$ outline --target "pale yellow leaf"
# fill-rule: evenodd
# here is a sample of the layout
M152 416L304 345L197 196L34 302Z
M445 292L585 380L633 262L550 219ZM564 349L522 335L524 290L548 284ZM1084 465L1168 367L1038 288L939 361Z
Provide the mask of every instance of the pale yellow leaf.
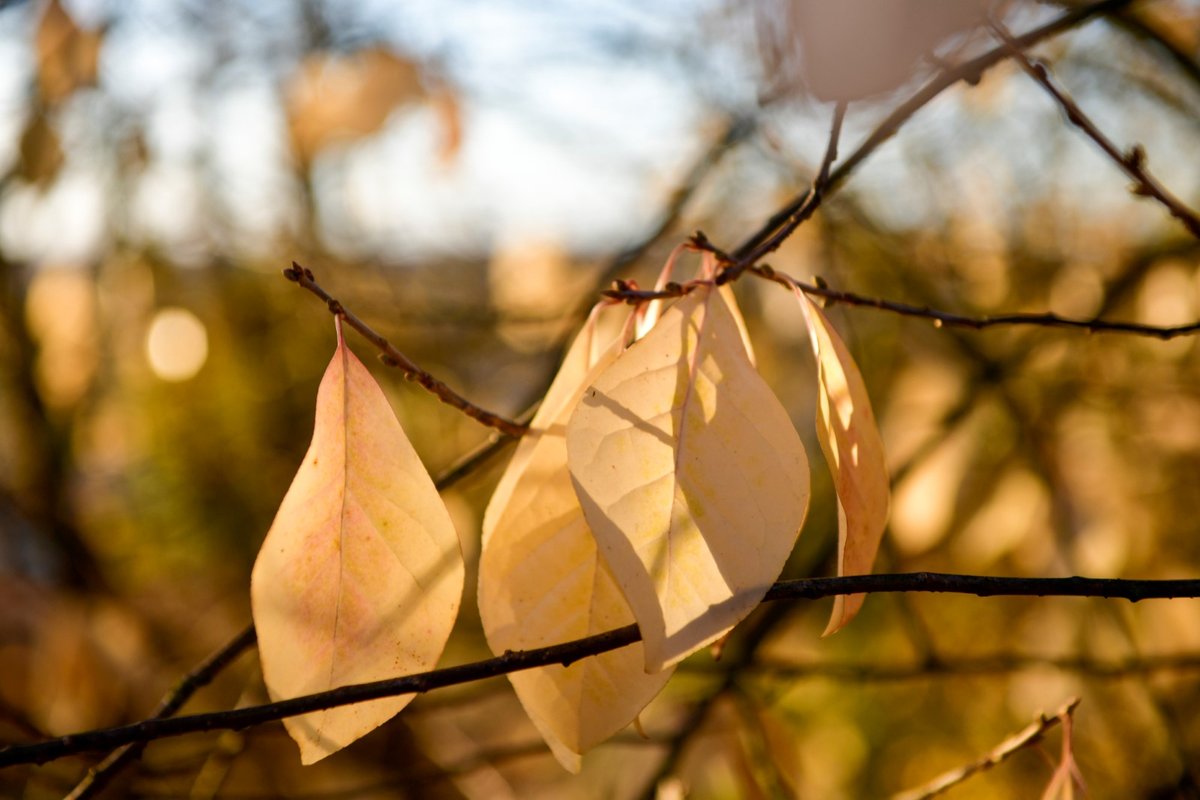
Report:
M340 338L337 349L319 387L313 439L305 459L284 498L253 568L252 603L265 682L272 699L277 700L432 669L443 650L459 608L464 577L463 556L449 514L378 385ZM326 710L284 720L287 730L300 747L302 762L308 765L348 745L392 717L414 697L410 695Z
M480 568L479 601L483 627L494 653L552 645L632 624L633 614L600 556L574 492L567 466L565 425L590 377L613 361L618 344L614 339L591 371L580 371L590 360L592 331L590 325L576 340L523 442L529 449L515 454L486 512ZM574 773L581 767L581 754L627 726L665 684L671 672L646 675L641 644L580 660L568 667L552 666L508 675L524 707L562 765Z
M697 288L666 311L653 330L621 355L585 392L568 425L567 448L571 474L580 502L604 557L634 613L645 641L647 671L653 672L673 664L724 634L754 609L782 569L802 525L809 498L809 467L802 443L782 406L749 361L735 318L720 294L707 285Z
M871 571L888 517L890 501L889 479L882 442L863 379L849 351L820 309L806 294L796 291L806 319L818 369L817 434L831 471L838 500L839 535L838 548L838 575L867 574ZM837 596L825 635L832 634L852 620L861 608L865 595Z
M738 305L731 285L725 283L719 290L722 297L725 301L736 324L747 356L752 364L756 364L756 358L745 321Z
M517 483L525 471L524 465L528 461L549 424L559 416L563 407L569 404L573 407L595 355L597 312L595 308L580 332L569 348L559 369L530 423L528 431L518 442L513 455L494 492L484 515L483 528L484 544L499 521L498 514L510 507L510 498Z

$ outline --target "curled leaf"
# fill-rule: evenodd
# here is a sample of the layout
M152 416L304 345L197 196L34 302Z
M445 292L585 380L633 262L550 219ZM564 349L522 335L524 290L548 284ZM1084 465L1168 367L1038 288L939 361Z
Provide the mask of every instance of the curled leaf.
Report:
M571 476L588 524L642 631L648 672L660 671L721 636L753 610L782 569L802 525L809 499L809 469L803 446L787 414L749 360L736 319L720 293L703 284L668 309L647 336L634 344L595 378L570 419L566 440Z
M818 369L817 431L820 444L831 470L838 499L839 534L838 549L838 575L866 574L871 571L888 517L890 501L889 481L883 445L862 377L849 351L819 307L806 295L794 287L807 323ZM825 635L832 634L852 620L862 606L866 595L837 596Z
M277 700L430 669L441 654L458 612L465 573L460 545L449 514L378 385L343 342L339 324L337 349L319 387L313 440L301 466L283 500L256 561L252 576L252 604L265 682L272 699ZM414 698L408 695L315 712L283 721L300 748L302 762L308 765L337 751L389 719Z
M600 556L573 489L567 466L565 426L590 377L615 359L616 341L590 370L593 330L590 323L572 345L552 386L507 469L485 515L484 541L480 565L479 603L484 629L493 652L546 646L628 625L634 621L624 597ZM562 765L573 773L579 771L582 753L628 725L665 684L671 672L646 675L641 643L562 666L553 666L509 674L520 701Z

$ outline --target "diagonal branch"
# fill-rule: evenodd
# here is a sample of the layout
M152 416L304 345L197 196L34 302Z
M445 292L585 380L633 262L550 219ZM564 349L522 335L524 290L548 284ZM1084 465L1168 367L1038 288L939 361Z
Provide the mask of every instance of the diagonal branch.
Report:
M810 218L820 206L831 181L831 167L837 157L841 130L847 106L846 101L838 101L834 108L826 150L815 178L802 203L774 233L739 258L718 276L718 285L738 279L745 269L776 249L802 224Z
M923 786L894 796L893 800L928 800L945 792L976 774L1001 764L1016 753L1041 741L1049 730L1060 724L1067 725L1080 701L1077 696L1069 700L1052 715L1041 714L1030 725L1008 738L990 752L976 761L944 773Z
M189 672L162 700L150 719L163 719L172 717L197 690L207 685L224 669L240 655L256 643L256 634L253 625L248 625L228 642ZM63 800L84 800L103 790L122 768L140 756L146 741L128 744L113 751L97 766L89 770L85 776Z
M316 282L312 271L294 262L292 267L284 270L284 277L311 292L325 302L331 313L343 317L347 324L358 332L380 351L382 363L402 370L408 378L417 382L445 403L458 409L471 418L508 436L516 438L524 434L527 426L506 418L475 405L458 394L443 382L419 367L381 335L345 307Z
M1023 46L1015 40L1001 23L993 19L988 21L992 32L1000 39L1016 61L1061 107L1068 121L1095 142L1108 157L1121 168L1134 183L1131 191L1136 195L1155 199L1194 236L1200 239L1200 216L1163 186L1146 166L1146 154L1141 145L1135 145L1124 152L1106 135L1096 125L1067 93L1056 85L1047 67L1043 62L1030 59L1023 51Z
M162 719L174 716L197 690L207 685L242 653L256 643L256 630L251 622L227 643L190 671L162 700L149 719ZM96 766L90 769L64 800L86 800L104 789L122 769L141 755L145 742L123 746L115 750ZM463 457L440 475L435 482L437 489L443 491L467 476L511 441L509 437L497 435Z
M884 143L893 137L907 121L945 90L961 82L976 83L990 67L1011 57L1010 49L1003 45L953 68L941 72L908 99L896 107L853 152L830 173L825 193L833 192L865 160ZM1026 48L1076 27L1097 16L1116 12L1131 4L1132 0L1105 0L1074 8L1057 18L1014 39L1017 45ZM792 199L772 216L731 254L733 260L740 262L749 256L792 218L808 201L810 191L806 190Z
M84 732L46 741L0 748L0 767L46 762L75 754L192 733L220 730L234 730L316 711L392 696L425 692L543 666L564 665L641 641L636 624L553 646L523 651L511 651L490 659L386 680L352 685L297 698L221 712L149 720L118 727ZM1155 598L1200 598L1200 580L1132 580L1077 577L1055 578L998 577L921 572L783 581L774 585L764 599L768 601L815 599L845 594L895 592L927 592L993 596L1055 596L1115 598L1133 601Z

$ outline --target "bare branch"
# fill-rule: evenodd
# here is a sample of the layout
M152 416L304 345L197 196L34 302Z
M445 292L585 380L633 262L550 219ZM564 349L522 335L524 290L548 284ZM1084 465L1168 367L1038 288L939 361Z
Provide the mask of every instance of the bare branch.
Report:
M1200 87L1200 63L1147 20L1140 14L1132 10L1126 10L1112 15L1112 19L1117 26L1124 29L1135 37L1147 41L1159 50L1179 68L1180 72L1196 85Z
M626 247L610 259L605 265L598 282L602 286L614 280L622 270L642 257L649 248L665 236L679 220L687 204L701 184L729 150L750 136L757 128L757 121L751 117L732 119L723 132L700 156L691 166L683 180L672 194L657 223L644 237ZM590 298L584 308L584 314L591 306Z
M718 283L723 284L737 279L745 269L776 249L802 224L810 218L820 206L830 182L830 170L837 156L841 130L847 106L846 101L839 101L834 108L827 146L817 174L800 207L772 234L748 252L738 258L734 264L726 268L718 277Z
M190 671L163 699L149 719L161 719L173 716L196 691L209 683L239 655L255 643L256 633L252 622L232 638L229 642ZM99 764L91 769L64 800L84 800L103 790L126 765L140 757L145 743L122 746L111 753ZM471 473L511 441L510 437L497 435L466 455L439 476L434 482L438 490L443 491Z
M1067 723L1080 701L1076 696L1070 699L1052 715L1040 714L1033 723L1007 739L979 760L947 772L921 787L894 796L893 800L927 800L943 793L966 780L973 775L999 765L1016 753L1041 741L1048 731L1060 724Z
M938 327L946 326L981 330L995 327L1018 326L1070 329L1093 333L1112 333L1142 336L1164 340L1200 333L1200 321L1174 326L1157 326L1131 322L1068 318L1049 312L1016 312L976 317L833 289L824 284L811 284L799 281L764 264L748 268L750 272L761 278L775 282L787 288L794 284L807 294L823 298L828 302L876 309L906 316L931 320ZM603 296L631 303L640 303L655 299L682 296L696 287L689 284L678 284L663 291L639 290L623 285L602 292Z
M1046 65L1040 61L1031 60L1023 51L1022 47L999 21L990 20L989 25L994 34L1002 41L1019 65L1059 104L1069 122L1093 140L1113 162L1117 164L1135 183L1131 190L1136 195L1156 200L1194 236L1200 239L1200 216L1166 189L1147 168L1145 150L1138 144L1123 152L1109 137L1103 133L1066 92L1055 84Z
M825 193L833 192L866 158L898 132L901 127L926 105L948 88L960 82L975 83L992 66L1012 56L1008 46L1001 46L951 69L941 72L907 100L896 107L855 150L830 173ZM1133 0L1106 0L1074 8L1046 24L1015 38L1016 45L1026 48L1076 27L1097 16L1116 12L1129 5ZM808 203L809 190L807 190L792 199L772 216L732 253L733 260L744 260Z
M325 302L331 313L341 317L381 352L382 363L402 370L408 378L417 382L445 403L461 411L468 416L511 437L520 437L526 431L526 426L479 407L464 398L434 376L422 369L397 349L386 339L345 307L316 282L312 271L293 262L293 267L284 270L284 276L311 292Z
M972 677L1007 674L1026 670L1047 668L1104 680L1116 680L1162 672L1192 672L1200 670L1200 653L1192 652L1114 660L1100 660L1082 656L1055 656L1028 654L998 654L993 656L939 657L910 664L886 664L846 661L816 661L804 663L761 657L751 667L752 673L764 679L786 681L816 679L847 682L880 683L898 682L955 676ZM713 672L705 664L687 668L699 674Z
M210 683L221 671L255 643L256 635L253 625L249 625L183 677L180 681L162 700L150 719L163 719L173 716L196 691ZM97 766L89 770L85 776L63 800L83 800L94 796L104 789L122 768L139 757L146 743L138 742L125 745L112 752Z
M1174 326L1158 326L1122 321L1068 318L1049 312L1022 313L1018 312L975 317L878 298L867 297L833 289L827 286L794 281L795 285L807 294L823 297L828 302L878 309L906 316L929 319L938 327L946 326L981 330L994 327L1011 326L1026 326L1071 329L1094 333L1114 333L1143 336L1164 340L1200 333L1200 321ZM760 277L785 285L792 279L763 265L752 270Z
M192 733L220 730L235 730L329 708L403 694L420 693L533 668L558 664L566 666L580 659L616 649L641 640L636 624L553 646L524 651L512 651L481 661L385 680L349 686L277 702L226 711L144 721L123 726L80 733L41 742L0 748L0 767L49 761L75 754ZM813 599L846 594L894 592L925 592L967 594L976 596L1099 597L1131 600L1200 597L1200 580L1132 580L1077 577L1059 578L996 577L923 572L780 581L768 591L765 601Z

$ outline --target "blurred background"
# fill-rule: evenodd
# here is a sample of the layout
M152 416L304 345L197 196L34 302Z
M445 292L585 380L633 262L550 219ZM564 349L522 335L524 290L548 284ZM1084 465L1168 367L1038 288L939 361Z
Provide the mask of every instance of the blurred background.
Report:
M249 623L248 570L310 437L316 385L333 349L333 324L322 302L280 277L293 259L410 357L479 405L515 417L538 399L583 311L615 276L650 284L670 249L696 229L731 249L814 178L836 99L849 100L843 157L919 86L997 43L976 24L982 2L855 0L834 13L808 0L630 2L483 0L77 0L0 2L0 741L17 742L140 719L187 670ZM559 769L502 679L433 693L346 751L305 769L279 724L153 743L106 795L141 798L642 797L879 797L918 785L982 755L1036 716L1079 694L1073 749L1092 798L1200 797L1200 602L874 596L848 630L820 640L830 602L775 604L746 621L721 660L694 655L633 730L589 755L579 777ZM888 446L896 497L879 571L941 570L996 575L1168 578L1200 575L1200 354L1191 336L1170 341L1036 328L971 331L837 305L829 313L861 363ZM769 261L776 269L853 292L968 314L1033 311L1171 325L1200 319L1200 245L1157 204L1131 195L1127 180L1020 69L1003 62L974 84L957 84L918 112ZM1151 168L1185 203L1200 204L1200 2L1148 0L1113 7L1036 48L1080 104L1119 145L1144 144ZM814 468L813 506L787 576L832 574L836 503L813 433L814 374L798 306L783 289L749 276L737 284L762 369L807 440ZM375 372L432 475L440 474L491 434L374 361L372 348L353 334L349 341ZM1058 733L953 790L953 798L1023 798L1040 795L1058 758ZM507 450L444 492L473 570L483 510ZM97 757L0 771L0 796L40 798L65 795ZM186 707L191 712L264 702L255 656L245 654ZM470 572L463 612L443 664L485 658ZM1077 4L1008 2L998 9L1014 32L1035 28Z

